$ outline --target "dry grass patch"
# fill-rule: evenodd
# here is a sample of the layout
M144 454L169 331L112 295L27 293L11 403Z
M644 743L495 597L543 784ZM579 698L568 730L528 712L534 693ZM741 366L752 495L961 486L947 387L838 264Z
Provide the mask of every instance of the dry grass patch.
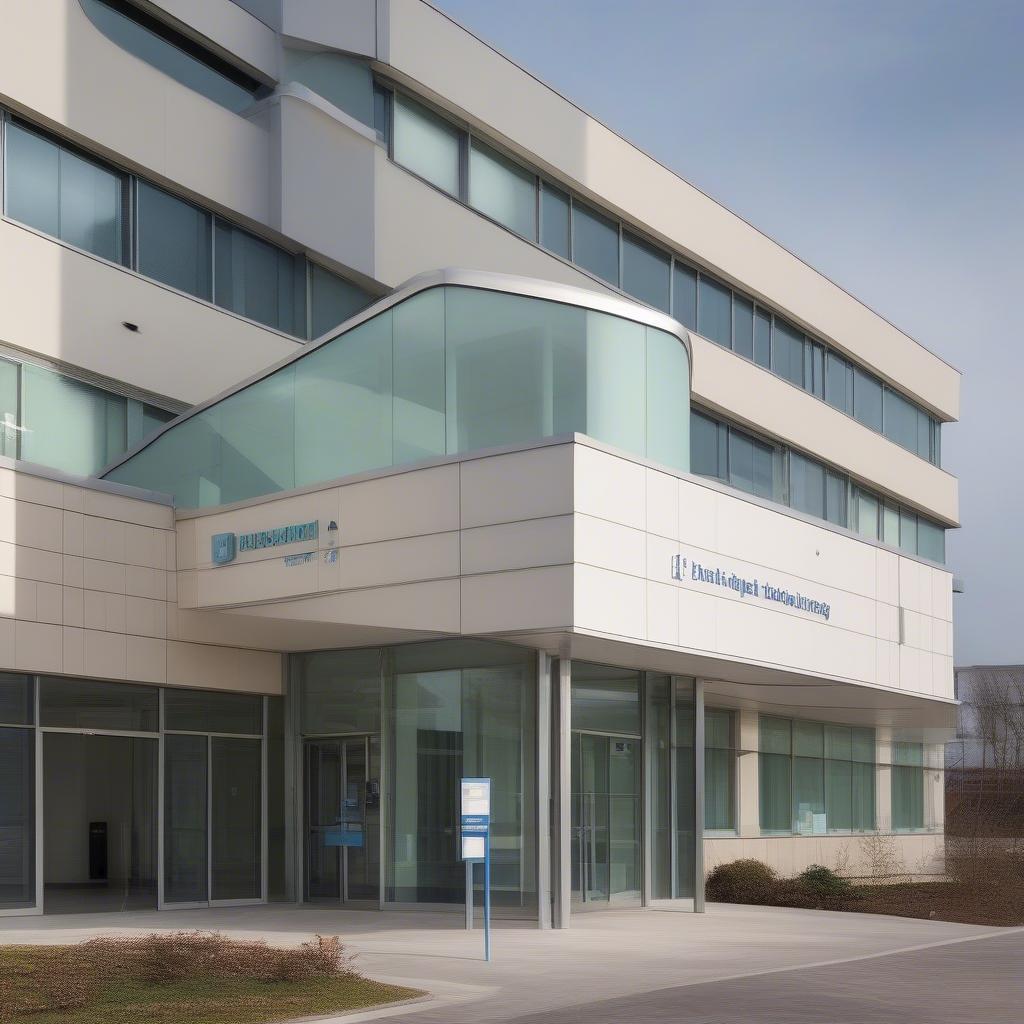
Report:
M145 1021L159 1024L253 1024L364 1008L421 995L420 991L377 983L359 975L338 937L319 937L294 949L277 949L262 942L230 940L217 933L178 932L127 938L99 938L74 946L0 946L0 1021L37 1024L123 1024Z

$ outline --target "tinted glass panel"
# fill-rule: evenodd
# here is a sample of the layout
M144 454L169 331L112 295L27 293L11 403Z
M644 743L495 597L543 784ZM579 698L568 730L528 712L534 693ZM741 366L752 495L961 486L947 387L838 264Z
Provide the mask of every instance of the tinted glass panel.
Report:
M375 102L372 72L367 61L336 52L318 52L284 47L286 78L302 84L367 126L375 126Z
M453 196L460 196L460 163L464 134L444 120L408 98L396 93L394 101L394 129L393 150L394 160Z
M211 900L258 899L261 894L262 841L262 744L261 740L213 737L211 741Z
M622 246L623 250L622 285L623 290L645 303L668 312L670 307L670 272L671 262L668 255L652 247L642 240L628 233L623 233Z
M10 217L59 238L59 146L8 121L5 126L5 160L6 170L5 213Z
M296 675L301 695L301 731L308 735L338 735L362 733L378 733L381 728L381 682L384 669L384 653L380 648L354 651L323 652L298 656L296 660Z
M790 452L790 506L809 515L824 519L825 507L825 469L821 464L806 458L794 452Z
M541 244L547 249L567 259L570 257L570 203L569 196L548 183L544 182L541 194Z
M877 498L859 489L854 489L855 517L852 525L861 535L873 539L879 539L879 503Z
M589 664L573 660L572 665L571 723L572 730L579 730L623 734L640 734L639 672Z
M63 148L60 155L60 237L71 244L114 262L123 262L123 193L125 181L122 175L108 170Z
M7 673L0 673L0 725L32 725L34 720L34 706L32 677Z
M310 337L316 339L364 308L372 301L372 297L362 289L330 272L312 261L309 265L311 292L311 322Z
M734 332L733 343L734 351L748 359L754 359L754 321L753 304L737 296L733 297L733 328Z
M212 294L211 255L211 215L140 180L137 189L138 217L137 226L138 268L141 273L193 295L209 300Z
M22 415L24 427L21 444L21 458L80 475L93 475L127 449L127 400L44 368L26 364L22 368Z
M0 728L0 908L27 907L35 904L35 760L34 755L36 736L33 729Z
M724 347L731 348L731 290L701 273L699 281L698 308L698 333Z
M0 454L12 458L19 458L19 407L20 403L19 386L20 367L16 362L0 359Z
M918 428L918 410L902 396L886 387L883 394L883 407L884 427L886 436L902 446L916 452Z
M167 688L164 693L165 729L195 732L229 733L259 735L263 733L263 698L254 695Z
M40 680L40 724L43 726L153 732L157 731L159 714L157 688L98 681L44 676Z
M689 404L680 394L680 380L689 380L689 361L687 350L677 337L651 327L645 327L646 345L646 452L649 459L677 468L689 464L689 431L690 427Z
M839 526L846 527L848 522L847 509L847 483L846 478L829 470L826 476L826 502L825 519Z
M469 203L476 209L528 239L536 240L536 215L537 189L536 176L478 141L474 139L470 153L469 176Z
M729 480L730 484L755 495L770 499L773 495L773 451L771 447L730 428L729 433Z
M206 901L208 897L207 835L208 815L208 737L170 734L164 737L164 899L170 903Z
M697 272L676 261L673 270L673 316L691 330L697 330Z
M724 433L717 422L694 411L691 420L691 471L696 474L719 478L726 477L725 458L720 439Z
M900 521L900 517L898 509L885 503L882 510L882 541L893 546L899 546Z
M918 542L917 537L917 516L905 510L900 510L900 532L899 545L901 549L909 553L916 554Z
M572 229L573 233L572 254L573 262L606 281L619 285L619 246L618 225L598 212L574 200L572 206Z
M943 528L923 519L918 519L918 553L923 557L940 563L945 561L945 546L944 542L945 532Z
M771 320L769 315L759 309L755 313L754 336L754 361L759 365L765 368L771 368Z
M850 415L853 411L852 400L852 375L850 365L841 357L829 351L826 360L825 393L825 399L830 405Z
M298 336L305 336L305 262L303 257L291 254L219 219L216 223L215 252L215 303L265 325Z
M881 432L882 428L882 385L874 378L869 376L858 369L854 368L854 417L863 424L876 431Z
M779 375L800 387L804 387L804 337L802 333L779 318L775 318L773 333L772 368Z

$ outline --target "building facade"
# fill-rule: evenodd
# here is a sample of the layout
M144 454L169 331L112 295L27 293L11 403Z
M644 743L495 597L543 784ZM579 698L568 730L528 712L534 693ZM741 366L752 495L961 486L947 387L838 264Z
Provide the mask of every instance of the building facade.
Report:
M3 207L0 232L0 400L3 404L0 673L0 914L294 900L376 907L462 904L465 876L457 851L459 778L491 777L494 898L498 912L562 928L585 909L683 899L702 909L704 872L716 863L752 855L789 874L816 862L866 873L879 836L917 873L942 870L944 745L953 724L952 584L943 537L958 521L957 481L941 468L941 426L959 417L959 373L848 294L422 0L41 0L12 6L0 42Z

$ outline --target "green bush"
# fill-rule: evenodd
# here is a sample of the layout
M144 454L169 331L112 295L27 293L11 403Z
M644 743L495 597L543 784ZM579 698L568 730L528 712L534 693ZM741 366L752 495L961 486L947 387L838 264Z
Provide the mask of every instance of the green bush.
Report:
M706 898L712 901L756 905L772 905L779 879L776 874L768 865L755 859L738 860L717 866L707 878L705 890Z
M856 896L856 890L850 882L830 869L813 863L792 881L792 894L795 898L793 905L827 908L840 906Z

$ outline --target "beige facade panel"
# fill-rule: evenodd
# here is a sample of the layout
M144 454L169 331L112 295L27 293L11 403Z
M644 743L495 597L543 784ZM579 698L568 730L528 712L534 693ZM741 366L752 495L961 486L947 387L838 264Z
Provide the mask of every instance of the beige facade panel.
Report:
M259 223L269 223L270 135L265 129L187 88L120 48L96 28L77 0L34 0L4 5L4 30L0 35L0 99L82 139L114 157ZM238 33L237 45L245 49L244 33ZM217 0L217 7L234 7L225 0Z
M421 0L392 0L387 6L386 38L380 41L382 59L404 80L488 132L496 133L504 143L661 239L666 244L704 263L899 385L947 420L959 416L959 373L760 232L630 144Z
M340 645L347 646L345 627L489 635L578 634L602 637L634 650L677 654L674 672L705 658L720 679L739 678L740 665L951 701L951 573L689 475L669 474L577 436L577 440L447 460L441 465L399 470L221 510L186 513L180 521L178 595L181 608L224 610L279 621L336 623ZM231 564L211 565L213 535L263 530L316 521L318 538L241 551Z
M343 17L339 15L338 0L281 0L282 30L284 35L348 53L372 57L377 56L377 13L378 3L374 0L344 0Z
M4 300L0 305L0 343L189 404L204 400L295 350L298 342L92 256L77 251L19 225L0 221L0 274L4 282ZM139 325L139 332L130 332L122 326L124 320Z

